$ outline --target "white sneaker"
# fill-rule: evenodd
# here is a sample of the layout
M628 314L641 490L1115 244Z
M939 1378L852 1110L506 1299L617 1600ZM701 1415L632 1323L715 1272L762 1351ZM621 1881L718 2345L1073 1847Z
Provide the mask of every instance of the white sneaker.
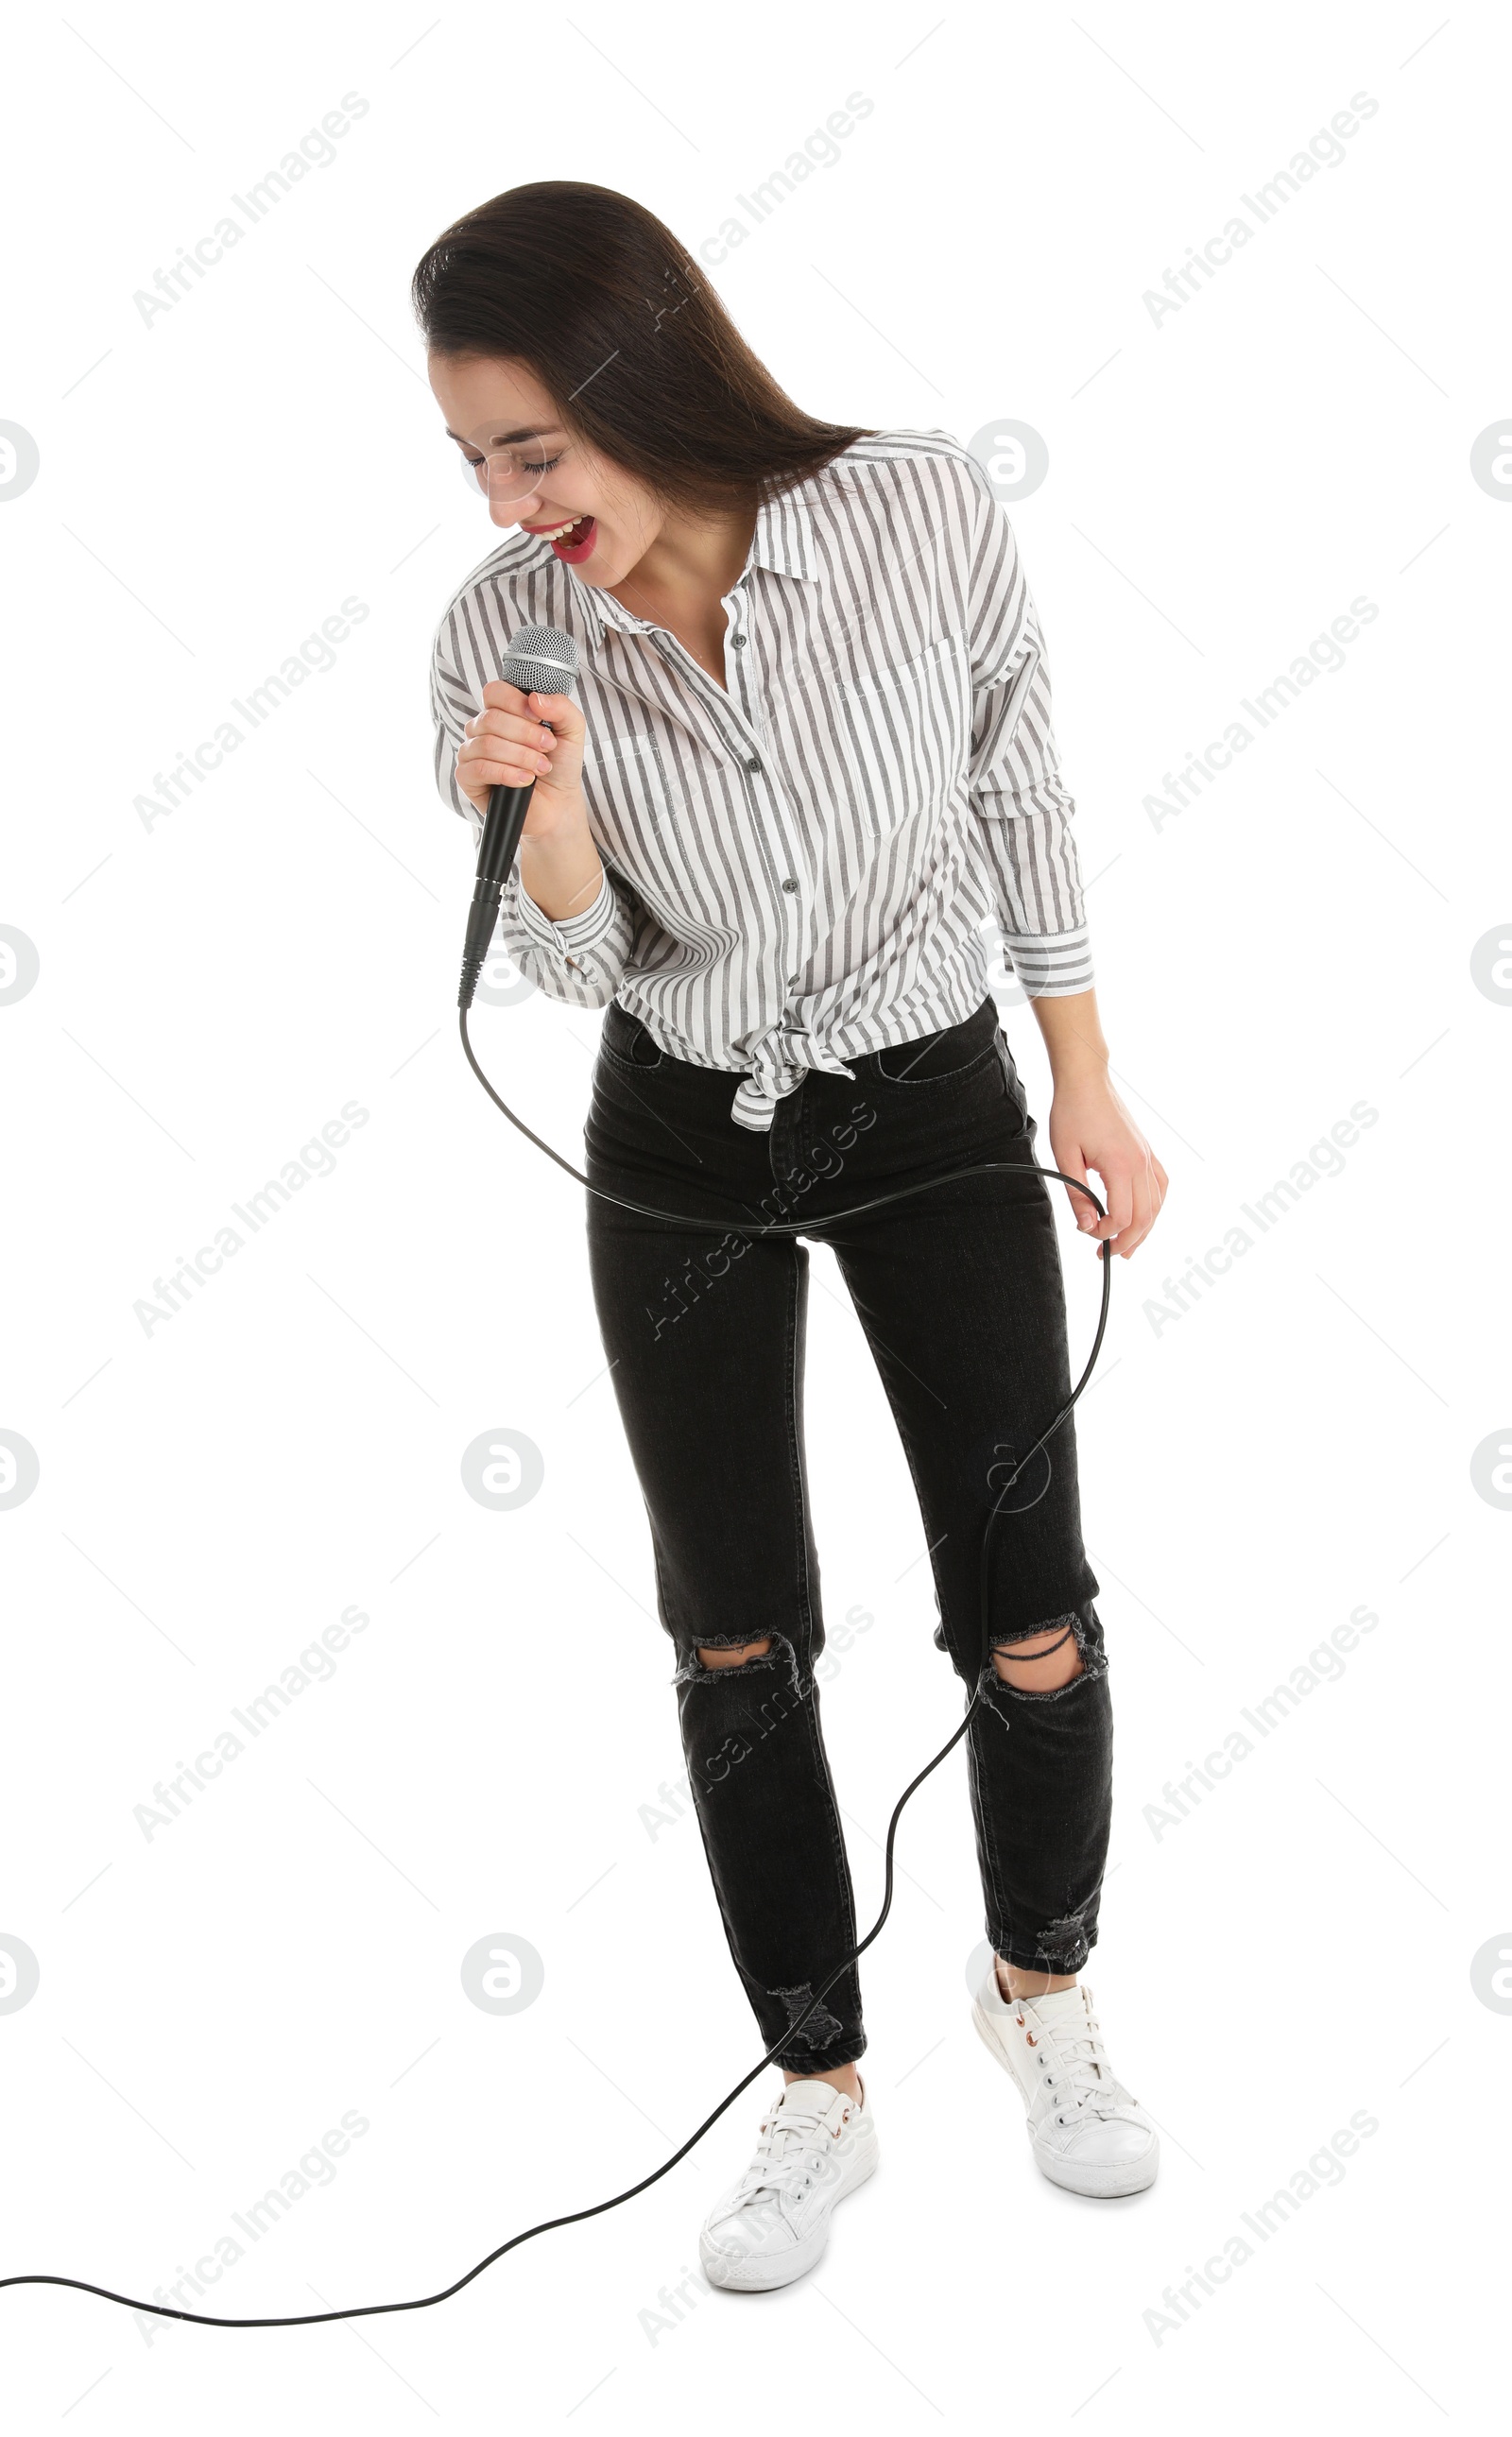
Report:
M709 2283L732 2290L769 2290L793 2281L817 2263L826 2247L835 2204L872 2175L878 2162L875 2128L865 2095L857 2101L820 2078L804 2078L784 2085L765 2112L754 2162L712 2209L700 2235L700 2260Z
M991 1965L974 2006L974 2023L985 2044L1017 2081L1028 2109L1028 2131L1039 2169L1056 2185L1087 2197L1121 2197L1146 2189L1155 2181L1159 2160L1158 2135L1142 2108L1115 2077L1102 2042L1090 1990L1081 1985L1033 2000L1012 2001L1003 1998L994 1967Z

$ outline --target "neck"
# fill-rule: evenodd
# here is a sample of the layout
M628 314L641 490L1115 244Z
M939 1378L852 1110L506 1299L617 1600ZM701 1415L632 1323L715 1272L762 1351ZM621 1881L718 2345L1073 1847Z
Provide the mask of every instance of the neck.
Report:
M654 541L620 585L609 587L632 608L646 598L673 607L722 600L731 589L746 566L758 513L753 501L749 506L710 511L699 518L677 511L668 515Z

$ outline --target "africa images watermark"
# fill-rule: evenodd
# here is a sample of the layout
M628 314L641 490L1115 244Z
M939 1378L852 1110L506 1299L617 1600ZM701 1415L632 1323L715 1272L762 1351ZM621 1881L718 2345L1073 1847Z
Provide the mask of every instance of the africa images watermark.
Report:
M823 128L817 128L788 158L784 167L773 170L748 196L738 192L733 201L741 209L722 222L718 231L701 241L697 250L703 260L716 268L794 193L798 185L819 169L833 167L840 161L839 142L853 132L856 122L872 114L874 102L858 91L846 96L844 107L830 114Z
M193 2271L179 2262L177 2283L169 2288L161 2283L153 2288L153 2300L166 2308L188 2309L199 2299L289 2214L297 2201L317 2186L328 2186L337 2177L336 2164L370 2128L370 2118L350 2108L289 2170L243 2211L230 2211L230 2222L238 2232L221 2234L194 2264ZM155 2332L152 2319L140 2312L134 2314L138 2331L150 2347Z
M1162 1299L1147 1298L1140 1306L1155 1336L1189 1313L1205 1289L1210 1289L1297 1204L1305 1192L1323 1180L1343 1174L1345 1152L1357 1145L1363 1132L1378 1123L1380 1112L1362 1098L1292 1166L1289 1172L1239 1209L1257 1230L1254 1236L1237 1222L1226 1230L1222 1243L1210 1246L1200 1260L1188 1254L1188 1265L1177 1279L1167 1276L1162 1282Z
M370 616L370 607L356 595L348 595L340 603L339 611L325 619L318 632L312 632L243 698L232 697L231 708L238 719L225 718L188 753L181 753L168 772L154 773L155 796L144 790L133 797L133 808L149 834L156 822L172 815L245 740L249 733L266 723L310 674L327 674L336 664L336 647Z
M1263 731L1274 724L1320 673L1336 674L1345 665L1345 649L1380 614L1379 605L1362 593L1299 655L1253 697L1240 697L1239 708L1255 723L1253 728L1237 716L1200 753L1191 755L1181 771L1163 774L1164 795L1148 792L1141 803L1156 833L1187 810Z
M642 2308L637 2314L639 2325L652 2349L696 2307L696 2294L710 2295L712 2289L702 2270L681 2263L681 2281L659 2288L655 2306ZM780 2194L746 2200L729 2230L729 2247L747 2257L772 2231L782 2235L791 2232ZM843 2129L826 2138L822 2151L811 2156L809 2181L824 2186L838 2182L857 2145L854 2130Z
M649 1840L655 1843L661 1832L684 1817L693 1799L690 1778L685 1771L659 1784L656 1802L642 1802L636 1814ZM855 1646L855 1637L870 1629L876 1621L874 1614L857 1602L847 1610L845 1621L833 1634L827 1632L824 1649L812 1669L815 1683L831 1683L841 1672L841 1657Z
M844 1152L853 1148L857 1136L875 1124L877 1112L863 1100L853 1104L849 1117L837 1123L816 1148L813 1166L792 1170L782 1185L765 1195L758 1206L766 1224L788 1218L800 1198L820 1181L835 1181L844 1169ZM742 1257L761 1230L746 1233L732 1227L711 1251L700 1256L690 1255L676 1284L670 1275L663 1278L663 1310L659 1314L644 1306L656 1341L664 1327L677 1323L695 1307L701 1294L729 1273L732 1262ZM818 1158L820 1151L827 1155L825 1165ZM826 1162L833 1151L833 1166Z
M682 2263L681 2281L675 2286L664 2285L659 2289L655 2306L642 2308L637 2314L639 2325L653 2349L665 2334L673 2331L696 2306L696 2298L689 2299L690 2288L708 2297L713 2289L701 2270Z
M295 1698L314 1683L329 1681L336 1672L335 1657L345 1652L353 1637L366 1630L371 1621L367 1612L353 1604L343 1610L340 1621L328 1625L282 1670L277 1683L270 1681L261 1692L229 1712L242 1735L230 1726L216 1732L212 1746L198 1752L192 1766L180 1759L175 1764L176 1773L166 1784L161 1779L152 1789L152 1800L134 1805L132 1816L149 1845L159 1831L176 1822L209 1785L290 1708Z
M1142 2322L1157 2350L1169 2334L1179 2331L1201 2307L1204 2295L1210 2297L1223 2285L1322 2188L1339 2185L1345 2178L1345 2160L1353 2156L1362 2143L1379 2130L1379 2119L1363 2108L1355 2110L1346 2128L1338 2129L1269 2199L1250 2212L1239 2212L1239 2223L1255 2240L1237 2231L1224 2239L1221 2249L1205 2260L1200 2271L1188 2262L1186 2283L1167 2285L1160 2305L1145 2309Z
M243 194L234 191L229 199L237 210L220 218L211 232L181 251L168 270L156 269L153 288L135 290L132 298L144 325L149 330L191 293L194 287L312 171L331 167L338 158L335 145L372 106L355 91L343 95L339 108L326 113L317 128L310 129L274 168L271 168Z
M1351 96L1348 107L1334 114L1327 129L1320 129L1284 168L1278 170L1253 194L1241 192L1239 200L1246 211L1235 215L1200 249L1192 249L1181 270L1165 272L1164 290L1145 289L1142 299L1157 330L1200 293L1204 281L1209 281L1322 170L1336 168L1347 159L1343 143L1379 112L1380 102L1363 91Z
M1232 1727L1198 1765L1188 1758L1183 1779L1165 1781L1160 1803L1145 1803L1141 1815L1155 1842L1187 1819L1208 1795L1323 1683L1339 1681L1346 1672L1345 1657L1359 1648L1362 1636L1374 1632L1380 1622L1378 1613L1362 1603L1351 1610L1348 1620L1335 1626L1271 1692L1239 1712L1242 1725Z
M147 1337L184 1309L196 1289L206 1285L290 1200L308 1182L333 1174L337 1164L335 1155L368 1120L370 1113L357 1100L348 1100L334 1117L282 1167L278 1178L270 1178L243 1202L234 1201L230 1210L248 1231L245 1236L229 1222L219 1227L212 1244L202 1245L191 1258L181 1254L168 1279L154 1278L153 1298L137 1298L132 1310Z

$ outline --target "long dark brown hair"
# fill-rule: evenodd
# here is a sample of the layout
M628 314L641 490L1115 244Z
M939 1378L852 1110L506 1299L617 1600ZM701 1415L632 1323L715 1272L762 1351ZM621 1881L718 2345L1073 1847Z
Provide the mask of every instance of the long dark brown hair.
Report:
M658 218L627 196L593 184L553 181L514 187L467 213L432 242L413 272L411 299L429 350L445 355L515 359L530 369L553 399L565 428L645 484L663 504L693 512L775 497L820 468L867 431L818 420L798 407L750 348L688 252Z

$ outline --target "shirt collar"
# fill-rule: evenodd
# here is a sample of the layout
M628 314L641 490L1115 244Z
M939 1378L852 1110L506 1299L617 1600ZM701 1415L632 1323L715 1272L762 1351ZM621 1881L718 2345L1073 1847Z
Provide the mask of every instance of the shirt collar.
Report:
M775 499L765 500L759 510L747 567L755 565L805 581L817 581L819 570L811 509L804 496L805 483Z
M780 497L764 500L760 505L746 566L738 582L743 583L755 567L805 582L818 581L819 567L812 516L802 484ZM627 633L655 631L655 622L637 617L606 589L586 583L568 566L569 599L576 618L593 649L601 648L606 627ZM550 557L550 545L541 543L542 553Z

